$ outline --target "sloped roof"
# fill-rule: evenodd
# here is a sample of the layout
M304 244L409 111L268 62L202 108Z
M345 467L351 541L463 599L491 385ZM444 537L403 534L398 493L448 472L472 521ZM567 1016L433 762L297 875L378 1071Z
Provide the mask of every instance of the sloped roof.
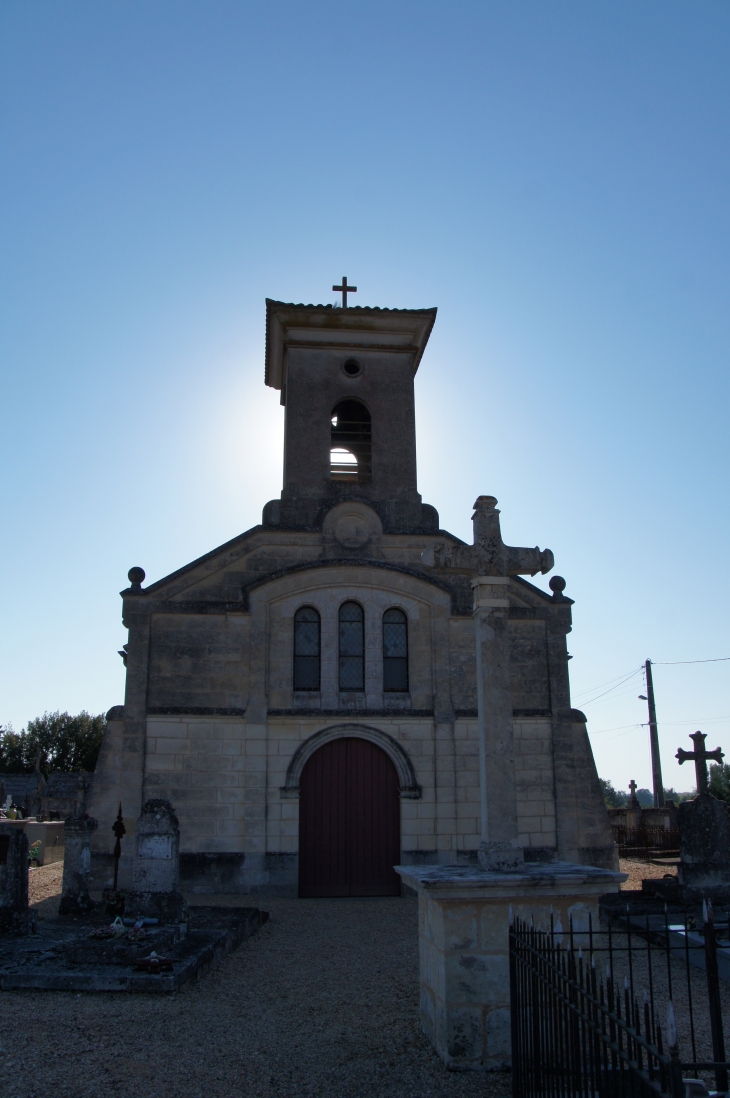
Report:
M361 306L335 307L331 305L311 305L288 303L266 298L266 350L265 381L267 385L278 389L282 389L285 349L291 343L316 345L319 340L330 346L344 346L362 349L388 349L412 354L414 374L417 369L436 319L437 309L395 309Z

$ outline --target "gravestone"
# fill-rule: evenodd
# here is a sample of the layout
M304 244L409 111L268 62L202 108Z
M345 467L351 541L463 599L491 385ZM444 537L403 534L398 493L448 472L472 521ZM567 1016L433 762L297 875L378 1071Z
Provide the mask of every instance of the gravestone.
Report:
M708 790L707 759L722 763L723 754L719 747L711 752L705 749L705 735L698 731L691 735L695 749L690 752L680 748L676 754L680 764L692 760L695 764L698 795L694 799L680 804L678 813L680 833L680 862L678 872L678 883L685 902L697 902L707 898L717 903L730 901L730 814L727 805L710 794Z
M59 914L64 915L84 914L92 910L95 905L89 895L88 887L91 858L90 848L92 835L98 826L98 821L90 816L71 816L65 821L64 832L64 863L61 901L59 905Z
M0 822L0 934L24 934L34 927L34 913L30 913L28 907L28 840L23 830Z
M136 835L136 849L133 870L133 892L127 895L125 912L157 918L164 922L179 922L183 920L184 900L179 890L179 848L180 836L178 820L170 801L153 798L145 803L137 824Z

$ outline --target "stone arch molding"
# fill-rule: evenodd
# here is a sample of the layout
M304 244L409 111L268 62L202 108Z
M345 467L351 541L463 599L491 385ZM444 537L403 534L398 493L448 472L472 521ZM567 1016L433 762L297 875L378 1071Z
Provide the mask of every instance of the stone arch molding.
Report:
M401 799L421 799L422 791L416 780L415 770L409 756L402 746L389 734L370 726L354 723L345 723L329 727L319 731L300 744L293 756L287 770L285 786L280 789L282 798L289 799L298 798L302 771L309 758L323 745L336 739L349 737L362 738L368 740L383 750L395 765L399 780L399 792Z

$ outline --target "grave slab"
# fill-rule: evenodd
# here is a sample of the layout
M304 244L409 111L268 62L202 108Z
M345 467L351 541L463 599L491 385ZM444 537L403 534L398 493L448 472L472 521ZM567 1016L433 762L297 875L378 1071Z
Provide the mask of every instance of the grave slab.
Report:
M61 990L79 992L114 991L156 993L169 993L200 977L260 928L268 920L268 913L256 908L198 907L193 909L187 926L151 928L145 938L131 946L125 946L123 938L118 941L89 939L89 932L107 924L110 920L94 916L72 919L62 917L40 920L36 934L28 938L0 938L0 990ZM153 951L172 962L171 971L157 974L136 970L135 964Z

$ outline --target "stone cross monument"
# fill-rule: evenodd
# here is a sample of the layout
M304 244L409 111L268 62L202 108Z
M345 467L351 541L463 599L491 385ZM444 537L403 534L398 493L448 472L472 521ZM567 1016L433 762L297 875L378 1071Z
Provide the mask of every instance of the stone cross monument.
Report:
M725 903L730 901L730 816L727 805L710 794L708 790L707 759L721 763L724 756L720 748L708 752L704 747L705 735L698 731L691 735L695 747L694 751L679 749L676 756L681 764L693 760L696 769L697 795L694 799L680 804L678 813L680 833L680 861L678 879L683 899L691 903L707 899Z
M510 547L503 544L496 497L485 495L476 499L473 517L474 543L471 547L437 542L421 555L426 567L470 575L473 594L473 615L475 635L479 740L481 831L479 862L481 869L497 870L517 867L525 860L518 839L512 697L510 683L507 586L511 575L546 573L555 565L551 550ZM555 590L561 591L565 582L554 577Z
M471 576L476 657L481 825L479 869L458 865L396 867L401 879L418 893L422 1028L452 1070L503 1069L511 1062L508 910L546 920L554 909L562 922L588 926L589 915L597 916L597 897L616 886L626 876L608 870L564 862L526 863L518 829L517 796L509 633L509 577L550 572L554 563L552 551L506 546L502 539L495 497L479 496L473 513L474 541L472 547L438 541L422 553L422 564L437 571ZM563 600L564 579L556 576L549 582L556 601Z
M724 754L719 747L711 751L707 751L704 745L707 736L698 730L690 736L695 746L694 751L689 751L679 748L676 757L681 765L686 761L695 761L697 795L708 793L708 782L707 761L711 760L721 764Z

